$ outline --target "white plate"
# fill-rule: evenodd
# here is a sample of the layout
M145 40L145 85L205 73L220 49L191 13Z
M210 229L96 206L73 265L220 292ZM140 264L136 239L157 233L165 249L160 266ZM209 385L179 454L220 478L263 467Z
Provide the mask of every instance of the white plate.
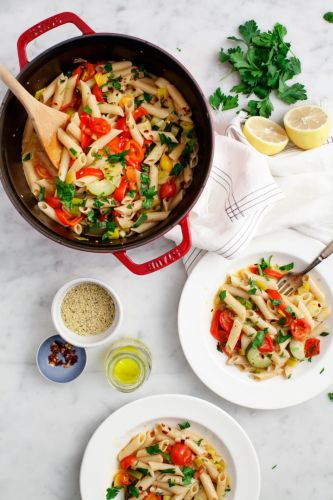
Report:
M323 244L290 230L256 240L249 246L245 256L231 261L212 253L206 254L191 273L184 287L180 302L178 316L178 325L181 344L187 360L198 377L213 391L222 397L236 404L257 409L277 409L299 404L315 396L326 389L333 381L333 333L326 337L321 337L321 354L312 358L312 363L303 362L294 371L290 380L279 377L260 382L252 380L247 372L241 372L237 367L226 365L226 357L217 351L216 340L210 335L211 312L214 297L218 289L224 281L227 273L238 269L263 257L273 256L273 260L280 264L295 262L295 268L300 270L323 250ZM320 264L311 274L319 283L326 295L328 304L332 306L333 274L333 256ZM333 332L332 316L327 322L329 331Z
M82 500L105 500L106 489L111 486L112 478L117 469L117 455L121 448L138 432L147 430L159 421L165 421L173 426L185 420L189 420L194 431L209 439L226 461L228 473L231 477L231 490L225 498L229 500L258 500L260 489L260 472L259 463L253 445L244 431L234 419L216 406L203 400L188 396L178 395L159 395L138 400L123 407L112 414L98 427L89 442L83 457L80 474L80 485Z

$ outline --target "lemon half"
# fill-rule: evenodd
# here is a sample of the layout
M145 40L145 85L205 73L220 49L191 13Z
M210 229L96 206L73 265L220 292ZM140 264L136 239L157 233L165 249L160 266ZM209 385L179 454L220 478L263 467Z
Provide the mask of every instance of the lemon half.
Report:
M245 136L251 145L260 152L267 155L273 155L282 151L286 146L288 142L288 137L284 129L276 123L266 118L258 116L251 117L246 120L243 130Z
M311 149L320 146L325 143L329 135L331 128L331 120L327 113L320 106L304 105L290 109L284 116L284 125L288 135L294 144L303 149Z

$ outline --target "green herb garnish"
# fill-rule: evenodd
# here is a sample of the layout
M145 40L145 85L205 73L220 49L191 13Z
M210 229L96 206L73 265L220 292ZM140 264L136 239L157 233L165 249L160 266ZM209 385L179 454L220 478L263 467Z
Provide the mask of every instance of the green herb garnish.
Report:
M42 186L40 188L39 196L38 194L38 199L39 201L43 201L45 198L45 188L46 187Z
M137 471L144 475L145 476L149 476L151 475L148 469L137 467L136 470Z
M171 468L167 469L159 470L159 472L162 472L166 474L175 474L176 470L174 468Z
M282 330L279 330L277 338L277 342L280 344L284 342L290 338L291 338L291 334L290 333L284 334Z
M128 487L128 491L131 496L138 498L139 496L139 489L134 486L135 485L130 484Z
M217 88L213 94L209 96L209 102L212 108L216 110L220 110L225 111L231 109L237 108L238 104L238 95L233 96L231 95L226 95L222 92L220 88Z
M89 211L86 216L89 222L94 223L98 220L98 213L92 209L92 210Z
M22 159L22 161L29 161L31 158L31 154L30 152L26 154L25 155Z
M65 205L69 208L72 208L72 200L75 194L75 185L71 183L66 183L62 181L59 177L57 177L56 182L56 187L57 195L60 199L64 205Z
M276 465L272 466L272 470L276 468L277 467L277 463Z
M172 463L171 456L169 452L165 452L167 453L164 453L164 457L167 463L171 464Z
M147 453L150 455L158 454L162 453L160 449L158 444L157 444L147 447L146 448Z
M323 15L323 19L330 23L333 23L333 12L327 12Z
M176 485L176 484L175 480L168 479L168 483L169 487L172 487ZM164 470L163 472L165 472Z
M294 263L290 263L282 266L279 266L279 269L285 271L289 271L293 269L294 267Z
M78 156L78 152L73 148L70 148L69 150L72 154L75 158L76 157Z
M111 500L115 498L117 496L121 489L121 487L116 487L112 486L112 487L107 489L106 492L106 500Z
M116 90L121 90L121 76L114 78L113 78L111 74L108 80L107 86Z
M148 103L150 103L152 98L152 95L146 92L143 92L143 96L145 101Z
M143 213L144 214L141 214L134 224L133 227L133 228L137 228L138 227L142 224L147 220L147 214Z
M181 431L182 430L192 427L191 426L190 422L186 421L183 422L178 424L178 425Z
M267 327L266 329L257 332L257 333L254 339L251 344L253 348L259 348L264 342L265 336L268 332L268 331Z
M219 297L221 301L224 301L226 297L227 293L226 290L222 290L219 294Z
M92 109L88 106L87 105L83 107L83 111L88 114L91 115L92 113Z
M333 401L333 392L329 392L331 393L328 393L328 397L330 401Z
M108 63L104 65L104 70L107 72L111 72L113 70L112 67L112 63Z
M129 150L125 150L121 152L116 154L112 154L106 153L108 154L107 159L108 162L112 164L119 162L120 162L123 167L126 166L126 160L125 158L126 156L129 152Z
M320 371L319 373L322 374L324 372L325 368L323 367Z
M329 332L324 332L320 333L320 336L324 337L329 335Z
M196 470L190 467L181 467L181 468L183 475L183 485L187 485L190 484L193 477L196 471Z
M257 24L253 19L239 26L239 37L232 36L227 39L237 42L237 46L227 50L221 49L218 60L222 63L230 63L233 72L237 72L241 81L231 88L231 92L248 96L253 95L257 96L259 100L252 99L248 100L246 111L251 116L257 115L269 117L274 109L269 95L274 91L280 99L289 104L306 99L306 91L303 85L299 83L288 86L286 82L301 72L301 63L291 50L290 43L284 40L287 30L282 24L276 23L271 31L263 32L258 28ZM209 102L216 109L224 99L221 91L212 95ZM235 101L231 101L235 108L239 104Z
M271 299L272 306L273 305L277 306L281 305L281 301L276 299Z
M248 300L240 296L236 296L235 298L248 310L252 310L253 308L253 304Z

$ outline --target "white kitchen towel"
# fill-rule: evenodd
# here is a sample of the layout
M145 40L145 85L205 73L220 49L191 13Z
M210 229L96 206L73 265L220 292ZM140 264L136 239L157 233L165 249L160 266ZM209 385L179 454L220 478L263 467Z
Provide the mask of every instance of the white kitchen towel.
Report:
M291 145L283 152L273 157L260 154L248 143L242 132L241 125L244 116L238 114L224 130L225 136L216 134L215 152L211 174L202 195L190 214L193 247L184 259L185 268L189 274L207 251L214 251L227 258L233 258L242 253L254 235L263 235L285 228L291 228L326 243L333 239L333 137L324 146L310 151L303 151ZM181 239L179 228L175 228L165 236L177 242Z

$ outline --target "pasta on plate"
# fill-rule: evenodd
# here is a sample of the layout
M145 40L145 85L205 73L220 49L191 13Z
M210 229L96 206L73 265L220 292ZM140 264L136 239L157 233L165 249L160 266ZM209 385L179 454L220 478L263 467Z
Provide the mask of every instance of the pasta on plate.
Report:
M329 335L324 330L324 322L332 312L326 302L325 295L313 278L307 275L303 278L303 285L289 297L279 293L277 283L280 278L294 267L293 263L281 266L272 265L270 257L228 275L226 281L218 291L214 303L210 332L218 342L217 349L227 355L227 364L236 366L240 369L249 372L252 378L259 381L281 375L289 379L295 367L304 360L312 361L312 357L320 354L320 336Z
M146 231L165 219L181 201L192 180L193 170L198 160L198 147L190 108L179 90L168 80L151 74L127 61L110 62L94 64L81 60L76 69L59 75L46 87L37 91L35 97L47 105L67 113L70 119L66 129L58 129L58 139L63 147L57 171L45 154L29 119L24 130L22 149L23 170L29 187L38 201L38 208L52 219L78 235L101 237L102 241L116 240Z
M179 423L177 428L173 428L164 423L159 423L151 430L137 434L118 454L119 468L113 479L112 486L106 491L106 500L112 500L123 488L125 499L130 499L163 500L192 500L222 500L230 489L230 480L225 471L226 464L213 446L204 438L192 431L190 422Z

